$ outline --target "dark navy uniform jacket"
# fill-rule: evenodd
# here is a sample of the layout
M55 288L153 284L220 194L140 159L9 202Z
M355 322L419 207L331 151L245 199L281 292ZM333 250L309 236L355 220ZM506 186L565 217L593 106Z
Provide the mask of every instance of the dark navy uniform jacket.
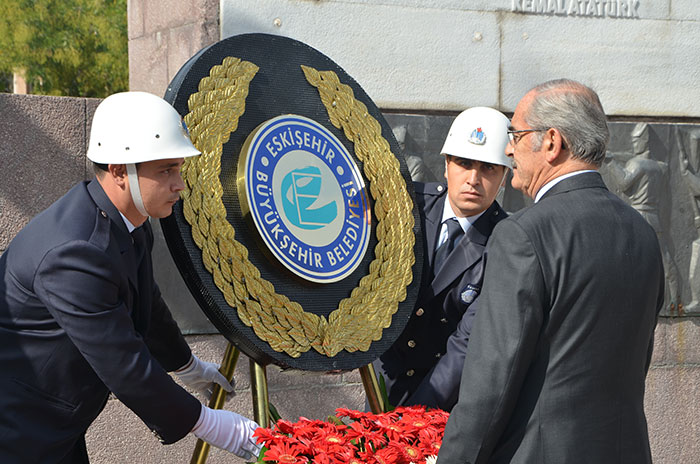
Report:
M110 392L136 413L165 444L177 441L191 431L200 414L201 404L171 379L167 372L182 367L190 358L191 352L162 298L153 278L150 253L153 237L149 222L145 222L146 250L139 254L122 218L97 181L78 184L46 210L37 216L16 236L0 259L0 463L87 462L84 433L103 408Z
M390 404L395 405L420 404L449 410L456 403L465 351L474 314L475 303L481 290L484 266L482 257L489 237L496 223L508 216L496 201L474 222L449 256L437 275L433 271L433 261L440 230L447 189L443 183L414 183L416 198L423 213L421 217L424 234L424 266L421 287L414 311L402 334L387 352L374 362L375 370L384 377Z

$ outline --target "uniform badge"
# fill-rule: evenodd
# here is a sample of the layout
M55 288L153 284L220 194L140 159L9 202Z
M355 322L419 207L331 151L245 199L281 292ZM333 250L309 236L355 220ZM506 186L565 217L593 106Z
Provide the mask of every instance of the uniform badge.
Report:
M461 299L463 303L467 304L471 304L474 300L479 294L481 288L474 286L470 284L462 291L461 295Z
M471 134L468 140L469 142L477 145L481 145L485 144L486 138L485 133L483 132L481 127L479 127L474 130Z

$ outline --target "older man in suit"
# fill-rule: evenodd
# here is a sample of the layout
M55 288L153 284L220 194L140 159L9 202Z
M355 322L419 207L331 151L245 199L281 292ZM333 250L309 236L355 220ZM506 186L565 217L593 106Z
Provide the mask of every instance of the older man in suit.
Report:
M473 308L481 290L483 278L483 251L494 227L506 215L495 199L505 179L510 162L503 151L507 143L508 118L493 108L475 107L464 111L453 121L441 152L445 157L445 183L415 183L416 196L423 213L421 217L424 234L424 264L422 284L413 314L402 334L389 350L373 364L385 380L390 404L395 405L420 404L450 410L456 401L464 350L468 341L468 334L460 332L456 343L447 346L448 337L454 334L461 321L472 318Z
M517 463L651 463L651 457L643 405L645 378L651 358L656 318L664 299L664 272L655 230L633 209L607 190L597 169L602 164L609 135L603 110L595 91L569 79L547 82L529 91L516 107L506 152L514 161L513 185L534 199L535 204L498 223L486 254L485 283L462 376L459 399L448 422L438 464Z

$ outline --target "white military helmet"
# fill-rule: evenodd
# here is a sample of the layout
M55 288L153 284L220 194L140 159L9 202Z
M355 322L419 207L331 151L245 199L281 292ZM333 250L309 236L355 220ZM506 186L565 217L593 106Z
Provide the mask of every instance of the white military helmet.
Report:
M509 119L499 111L486 107L474 107L464 111L457 116L453 122L444 143L441 154L470 159L505 166L511 169L511 161L505 154L505 149L509 140L508 135Z
M190 140L188 132L179 114L168 102L150 93L134 91L113 94L102 101L94 113L87 156L93 162L103 164L126 164L132 198L140 213L145 216L149 215L144 207L139 188L136 163L165 159L195 156L200 154Z

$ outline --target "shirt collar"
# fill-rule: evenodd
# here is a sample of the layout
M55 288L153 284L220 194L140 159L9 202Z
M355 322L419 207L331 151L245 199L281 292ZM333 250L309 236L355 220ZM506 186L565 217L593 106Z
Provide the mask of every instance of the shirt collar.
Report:
M464 231L466 233L469 228L484 212L471 216L467 217L457 217L451 207L449 203L449 199L446 197L444 204L442 219L441 224L444 224L448 219L455 218L458 222Z
M127 228L129 233L130 233L136 228L126 217L126 216L119 212Z
M594 170L579 170L581 171L576 171L565 174L554 179L545 184L537 193L534 202L537 203L541 199L543 195L557 184L562 181L570 177L581 174L591 172L597 172Z

